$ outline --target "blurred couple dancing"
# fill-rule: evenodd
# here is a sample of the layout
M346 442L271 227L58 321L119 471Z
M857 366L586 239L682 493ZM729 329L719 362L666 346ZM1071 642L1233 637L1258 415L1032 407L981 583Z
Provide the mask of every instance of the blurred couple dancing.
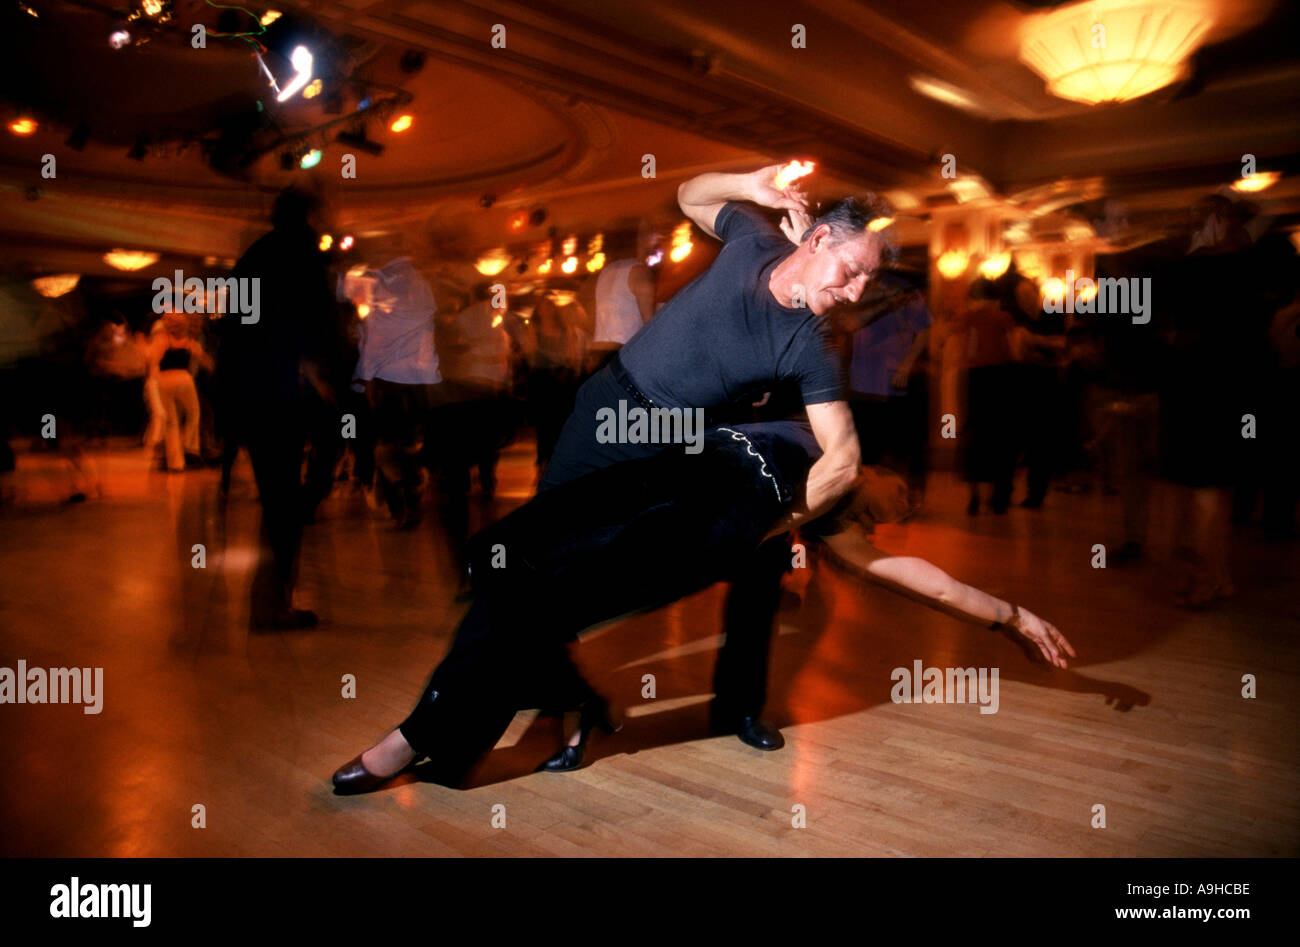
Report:
M844 198L812 217L803 185L788 179L790 166L774 165L744 174L702 173L677 191L680 208L697 227L724 243L714 264L665 304L581 389L534 498L472 539L470 554L474 600L412 713L387 736L333 773L338 794L373 792L427 757L433 780L458 786L504 733L517 711L532 708L567 721L562 747L537 768L558 773L580 767L592 732L613 732L608 703L580 674L567 653L570 642L590 626L669 603L722 580L730 583L724 618L725 641L715 671L711 726L762 750L780 749L782 734L762 719L772 633L796 527L803 539L824 544L836 562L853 572L969 621L1003 631L1036 659L1061 668L1075 651L1057 629L1031 612L961 583L923 559L887 556L870 544L870 524L900 519L908 505L903 481L879 468L864 468L838 357L829 344L827 316L837 305L855 303L894 251L884 227L868 225L890 214L873 196ZM618 411L620 402L630 409L704 409L708 427L701 444L602 443L596 434L602 409ZM784 212L778 228L757 207ZM755 421L753 405L763 399L766 416Z

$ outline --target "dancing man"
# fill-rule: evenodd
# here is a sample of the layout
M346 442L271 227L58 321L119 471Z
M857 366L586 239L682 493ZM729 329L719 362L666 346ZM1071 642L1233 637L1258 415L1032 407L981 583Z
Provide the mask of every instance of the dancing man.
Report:
M824 512L849 489L858 474L860 451L839 360L830 347L825 316L838 304L856 302L890 250L885 237L867 224L889 212L872 198L845 198L811 221L802 187L781 180L787 166L773 165L745 174L706 173L686 181L677 191L680 209L702 230L725 244L710 268L676 294L612 359L583 385L539 487L540 492L621 461L643 458L659 451L661 444L613 442L597 436L601 418L628 408L715 411L750 402L782 386L796 391L822 454L808 473L802 505L793 509L768 542L738 569L726 605L726 641L715 672L712 718L715 731L737 733L745 743L765 750L783 746L780 732L758 718L765 700L768 646L779 592L779 577L789 560L789 540L782 535L793 525ZM778 231L760 212L742 202L788 212Z

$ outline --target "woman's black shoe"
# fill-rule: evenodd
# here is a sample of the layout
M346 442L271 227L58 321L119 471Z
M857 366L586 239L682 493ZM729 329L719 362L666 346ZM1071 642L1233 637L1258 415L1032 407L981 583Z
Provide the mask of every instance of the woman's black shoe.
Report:
M378 776L367 770L362 761L362 755L359 755L334 772L332 779L336 795L348 795L368 793L385 786L402 773L407 771L424 757L418 753L411 762L396 773L387 777Z
M608 702L602 698L592 698L582 704L580 708L579 729L580 737L577 745L564 747L561 751L540 765L536 771L561 772L573 770L581 766L587 742L592 730L598 728L607 734L613 734L617 730L610 718Z

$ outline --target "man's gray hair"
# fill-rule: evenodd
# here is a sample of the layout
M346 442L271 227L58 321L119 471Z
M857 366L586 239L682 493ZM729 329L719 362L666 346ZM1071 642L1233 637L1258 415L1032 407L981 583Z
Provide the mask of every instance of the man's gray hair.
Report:
M893 262L897 255L897 248L886 227L873 231L868 229L872 221L894 217L893 209L886 201L871 192L843 198L822 211L802 236L801 241L806 241L818 227L824 224L831 228L833 246L868 232L877 238L880 246L882 263Z

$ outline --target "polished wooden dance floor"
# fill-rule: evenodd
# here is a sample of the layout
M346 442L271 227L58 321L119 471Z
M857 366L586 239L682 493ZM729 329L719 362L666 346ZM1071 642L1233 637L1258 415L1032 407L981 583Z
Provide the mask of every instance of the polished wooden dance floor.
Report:
M551 723L521 716L466 791L453 791L415 778L380 794L340 799L331 793L330 773L405 716L461 615L431 520L415 532L396 532L354 492L336 492L304 540L301 598L323 616L319 629L288 633L247 632L247 590L256 557L257 508L246 461L225 509L218 503L216 472L148 473L138 450L89 451L90 498L69 505L67 464L57 456L22 454L0 525L0 667L104 667L103 713L66 705L0 704L2 855L125 856L733 855L738 856L1212 856L1300 854L1300 594L1300 548L1239 531L1231 548L1238 596L1205 613L1170 606L1167 571L1157 562L1092 569L1092 544L1114 544L1120 506L1114 496L1050 494L1046 509L967 518L962 488L947 474L934 475L926 510L915 522L877 530L882 549L926 557L958 577L1030 607L1059 626L1080 652L1069 672L1040 670L999 635L934 612L879 588L863 588L823 562L798 575L775 643L768 717L785 731L786 749L766 754L706 730L706 703L720 629L721 589L592 633L574 653L625 723L618 735L592 741L593 764L571 775L533 774L557 738ZM920 659L926 667L999 668L999 710L985 715L973 704L891 702L891 671ZM503 459L500 497L483 513L497 516L532 493L530 449L520 444ZM206 546L206 569L190 567L196 542ZM356 675L356 698L342 697L343 675ZM1257 698L1241 696L1246 674L1257 680ZM645 675L654 675L656 699L643 698Z

